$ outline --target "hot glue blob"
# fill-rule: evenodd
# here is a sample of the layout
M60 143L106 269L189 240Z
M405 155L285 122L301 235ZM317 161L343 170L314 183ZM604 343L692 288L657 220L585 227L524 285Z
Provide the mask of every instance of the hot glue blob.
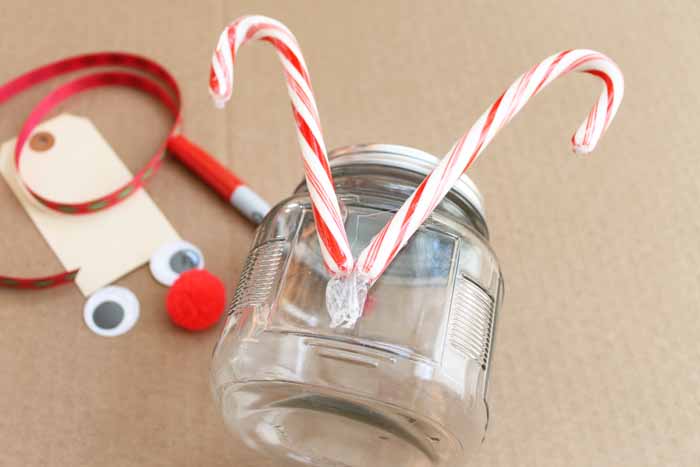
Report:
M181 274L170 289L166 299L166 308L173 323L182 328L192 331L198 331L206 329L217 323L223 313L226 302L226 292L225 287L221 280L206 270L192 269Z
M90 296L84 307L83 317L88 328L98 335L109 337L121 335L129 331L139 319L140 311L140 305L136 296L128 289L116 286L111 286L99 290Z
M201 250L194 245L185 241L179 240L174 242L168 243L159 248L150 260L150 269L153 276L159 283L169 287L176 281L183 272L194 269L202 269L204 266L204 258Z
M347 276L331 278L327 285L326 292L326 297L327 311L331 319L330 327L333 328L339 327L352 329L362 315L367 297L369 286L369 281L356 272L353 272Z

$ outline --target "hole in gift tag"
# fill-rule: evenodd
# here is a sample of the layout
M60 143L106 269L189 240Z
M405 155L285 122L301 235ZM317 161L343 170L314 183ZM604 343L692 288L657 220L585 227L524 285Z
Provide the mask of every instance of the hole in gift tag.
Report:
M29 145L32 150L36 152L43 152L47 151L54 146L55 140L54 136L50 133L45 131L41 131L33 135L30 140Z

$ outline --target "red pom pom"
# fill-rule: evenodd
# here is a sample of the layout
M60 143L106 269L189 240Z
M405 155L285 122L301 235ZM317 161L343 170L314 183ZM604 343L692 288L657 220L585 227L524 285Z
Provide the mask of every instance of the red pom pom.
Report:
M178 326L191 331L197 331L206 329L218 322L224 310L226 303L226 290L221 280L206 270L192 269L181 274L169 290L166 301L166 307L171 320Z

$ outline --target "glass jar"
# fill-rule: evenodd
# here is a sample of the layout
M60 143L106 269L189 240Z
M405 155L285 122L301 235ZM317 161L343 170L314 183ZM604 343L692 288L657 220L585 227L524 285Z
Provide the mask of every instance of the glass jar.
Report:
M276 459L276 465L306 465L336 467L399 466L456 466L483 440L488 419L486 396L495 323L503 286L498 263L489 246L482 200L476 186L464 175L369 291L363 315L353 329L331 328L325 304L325 288L329 277L320 254L310 202L304 183L288 198L272 209L259 228L241 276L224 330L215 349L211 373L212 387L228 426L249 447ZM357 256L435 165L438 159L415 149L386 145L366 145L334 150L329 160L353 253Z

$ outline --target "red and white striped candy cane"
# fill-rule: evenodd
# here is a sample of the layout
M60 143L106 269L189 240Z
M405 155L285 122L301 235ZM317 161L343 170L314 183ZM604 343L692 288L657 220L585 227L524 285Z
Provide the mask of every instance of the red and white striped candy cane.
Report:
M217 105L221 107L230 99L233 87L234 61L240 47L251 40L265 41L273 45L282 64L297 128L297 134L302 153L307 184L311 199L323 258L327 268L333 275L345 275L353 270L353 260L336 195L327 157L327 151L321 131L320 121L307 68L296 39L286 26L276 20L262 16L244 16L231 23L222 33L212 58L210 81L210 91Z
M370 284L377 280L405 244L448 192L457 180L474 162L500 129L504 127L522 108L528 100L557 78L573 71L583 72L599 77L604 83L602 93L585 120L572 137L573 150L577 153L587 153L593 150L615 115L623 97L624 83L622 72L613 61L599 52L588 50L568 50L549 57L518 78L486 111L469 130L455 144L449 152L406 201L390 221L372 240L357 260L356 267L359 276Z

